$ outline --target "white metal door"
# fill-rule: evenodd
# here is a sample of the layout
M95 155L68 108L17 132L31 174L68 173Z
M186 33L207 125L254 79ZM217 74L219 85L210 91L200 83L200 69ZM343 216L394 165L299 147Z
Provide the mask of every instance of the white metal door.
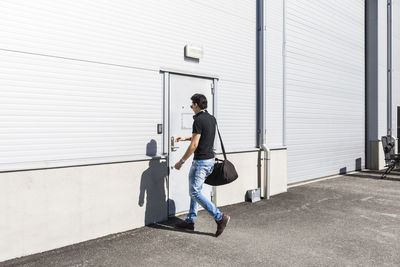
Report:
M180 170L173 169L174 164L182 158L190 142L184 142L172 143L172 140L179 136L187 137L192 135L192 131L193 117L194 113L190 107L191 103L191 96L196 93L200 93L206 96L208 101L208 112L213 115L213 79L201 78L183 75L171 74L169 84L170 88L169 117L169 134L168 138L169 144L169 164L170 168L169 183L169 215L172 215L185 212L189 210L190 201L189 192L188 175L192 161L193 156L187 160ZM207 198L211 199L212 186L204 184L202 192Z

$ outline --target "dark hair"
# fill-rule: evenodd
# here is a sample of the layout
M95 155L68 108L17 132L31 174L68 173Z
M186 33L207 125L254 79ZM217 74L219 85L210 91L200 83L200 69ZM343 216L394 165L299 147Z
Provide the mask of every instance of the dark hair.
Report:
M200 94L194 94L191 98L192 102L198 104L199 108L202 109L206 109L207 107L207 99L204 95Z

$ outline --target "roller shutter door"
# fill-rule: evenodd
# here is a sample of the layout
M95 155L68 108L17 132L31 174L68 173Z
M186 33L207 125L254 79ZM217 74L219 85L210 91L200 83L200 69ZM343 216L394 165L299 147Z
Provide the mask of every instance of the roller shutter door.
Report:
M364 1L358 0L329 0L325 1L309 0L287 0L286 5L286 68L286 90L288 165L288 182L292 183L354 170L358 166L364 165L364 138L365 134L364 95Z

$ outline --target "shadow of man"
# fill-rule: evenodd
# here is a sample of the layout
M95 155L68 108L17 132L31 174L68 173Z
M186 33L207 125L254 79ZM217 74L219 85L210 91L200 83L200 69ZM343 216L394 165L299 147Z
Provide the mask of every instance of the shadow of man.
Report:
M157 145L156 141L152 139L146 146L146 155L154 158L149 161L149 167L141 174L140 192L138 204L142 207L146 202L145 219L145 225L151 224L168 218L168 207L166 191L168 179L168 169L166 160L158 158L156 158L157 149Z
M157 145L156 141L152 139L146 146L146 155L152 158L149 163L149 167L143 172L141 177L140 192L138 204L142 207L146 202L145 219L145 225L156 229L183 232L187 231L180 229L175 229L174 225L178 222L182 221L182 219L175 217L168 218L169 213L173 216L176 212L174 199L168 199L166 192L168 187L168 170L167 161L157 158ZM214 236L213 234L200 232L196 231L192 231L191 234ZM146 201L145 200L146 195Z

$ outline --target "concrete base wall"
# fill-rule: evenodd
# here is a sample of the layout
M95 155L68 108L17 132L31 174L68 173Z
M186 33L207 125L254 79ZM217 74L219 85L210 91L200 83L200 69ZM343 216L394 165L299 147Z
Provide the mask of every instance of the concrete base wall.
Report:
M244 202L247 190L254 189L261 186L262 196L264 196L265 181L262 179L265 177L264 172L264 160L260 160L260 158L264 157L263 152L251 152L249 153L245 153L229 154L228 157L230 161L234 164L239 176L237 180L230 184L222 186L214 187L215 202L217 206L221 206ZM284 148L280 149L271 149L270 176L270 195L276 195L287 191L287 150ZM259 161L259 166L256 165Z
M373 170L380 170L385 168L385 164L384 155L382 144L380 140L376 141L369 141L368 148L368 157L367 168Z
M271 149L270 178L270 194L271 196L286 192L287 192L287 178L288 180L287 171L287 149Z
M148 161L53 169L4 173L0 173L0 262L9 259L52 249L143 226L149 223L167 219L167 169L166 162L161 160Z
M239 176L238 179L231 183L223 186L214 187L214 194L215 198L214 201L217 206L221 206L233 204L243 202L245 201L246 191L252 189L256 189L258 186L258 173L257 166L258 152L251 152L247 153L243 153L229 154L227 156L229 160L234 164Z
M38 170L0 173L0 262L9 259L37 253L136 228L155 222L166 220L168 216L167 198L168 172L166 160L152 160L148 161ZM261 179L263 165L257 167L261 153L257 152L252 152L229 154L228 159L233 162L240 177L234 182L230 184L213 188L215 205L222 206L244 202L247 190L254 189L263 186ZM272 150L271 159L271 196L286 191L287 179L287 159L286 150Z
M288 171L287 152L287 148L274 148L270 150L270 196L276 195L282 193L287 192L288 177L287 173ZM261 193L262 197L266 197L267 193L266 191L267 185L266 187L267 182L266 180L265 171L267 171L265 158L266 158L266 152L260 152L260 158L259 156L260 162L260 169L259 173L260 177L259 179L261 183Z

